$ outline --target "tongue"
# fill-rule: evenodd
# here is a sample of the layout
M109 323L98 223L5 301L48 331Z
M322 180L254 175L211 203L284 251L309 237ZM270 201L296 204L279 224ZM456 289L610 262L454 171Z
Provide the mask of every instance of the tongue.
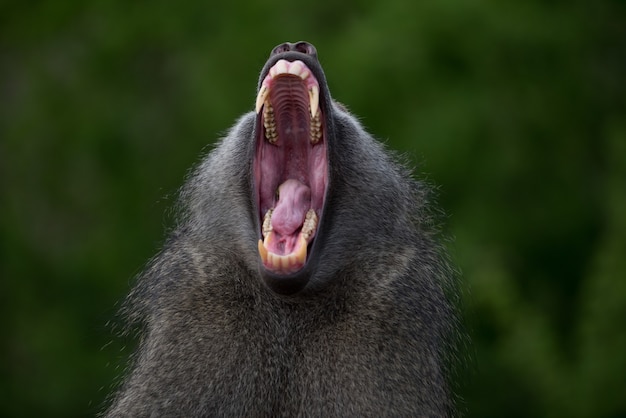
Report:
M305 216L311 205L310 200L311 192L309 187L295 179L289 179L279 186L278 190L279 194L278 201L272 214L271 221L272 229L279 234L283 236L294 234L303 224Z

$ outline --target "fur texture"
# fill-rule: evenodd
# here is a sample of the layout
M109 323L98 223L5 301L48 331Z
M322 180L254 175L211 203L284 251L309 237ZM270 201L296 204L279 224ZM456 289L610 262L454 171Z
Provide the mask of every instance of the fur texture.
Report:
M258 238L251 200L251 167L254 151L255 114L245 114L196 169L180 193L181 218L162 249L139 279L126 304L129 322L141 324L140 343L126 378L106 415L113 417L303 416L318 417L347 416L412 416L445 417L454 414L446 370L457 326L453 306L449 299L455 283L433 228L425 186L413 180L408 170L383 149L342 106L332 103L333 140L330 173L332 190L327 194L324 245L319 248L318 261L307 290L291 296L279 296L262 283L259 272Z

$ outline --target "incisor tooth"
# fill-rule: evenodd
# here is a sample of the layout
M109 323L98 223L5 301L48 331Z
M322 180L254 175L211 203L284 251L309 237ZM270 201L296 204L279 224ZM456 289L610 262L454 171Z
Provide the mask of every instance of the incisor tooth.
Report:
M261 108L265 102L269 92L269 90L266 85L262 85L257 96L255 108L256 114L258 114Z
M290 65L288 69L288 73L291 74L295 75L300 76L303 68L301 61L293 61Z
M273 68L277 69L276 70L275 76L276 75L287 73L288 69L288 62L285 60L279 60L275 65Z
M313 119L316 115L318 110L319 102L319 87L317 86L312 86L309 88L310 104L311 116Z

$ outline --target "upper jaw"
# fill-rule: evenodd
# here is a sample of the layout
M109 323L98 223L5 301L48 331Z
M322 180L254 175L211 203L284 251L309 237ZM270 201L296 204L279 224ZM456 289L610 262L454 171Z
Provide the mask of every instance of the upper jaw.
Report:
M280 58L270 69L261 83L258 93L255 106L255 112L258 114L268 98L273 81L278 77L287 75L300 78L306 85L309 96L309 105L311 120L317 116L319 108L319 83L308 67L301 60L288 61Z
M299 52L293 51L289 51L280 54L272 55L265 64L261 71L257 88L258 92L261 88L263 83L271 68L280 60L285 60L291 62L296 61L300 61L304 63L312 73L315 78L318 82L320 87L320 105L323 106L322 102L324 102L327 95L325 89L326 85L326 78L316 57Z

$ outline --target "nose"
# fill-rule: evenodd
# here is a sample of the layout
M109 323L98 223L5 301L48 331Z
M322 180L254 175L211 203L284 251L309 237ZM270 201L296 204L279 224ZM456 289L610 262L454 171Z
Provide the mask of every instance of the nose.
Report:
M271 56L291 51L295 52L299 52L317 58L317 53L316 49L313 45L309 43L304 41L293 43L288 42L280 44L273 49L270 55Z

